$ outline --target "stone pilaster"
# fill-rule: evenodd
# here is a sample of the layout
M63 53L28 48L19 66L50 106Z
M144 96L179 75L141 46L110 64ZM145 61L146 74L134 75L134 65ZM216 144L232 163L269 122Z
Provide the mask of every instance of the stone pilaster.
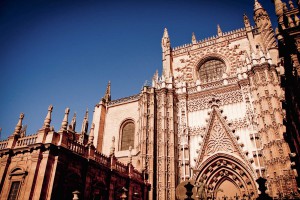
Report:
M139 147L141 154L142 169L145 170L149 177L149 182L151 183L152 189L149 193L149 199L154 199L156 192L155 182L156 178L154 172L156 169L156 162L154 159L156 153L155 150L155 138L156 134L155 130L155 106L156 108L155 99L155 95L154 88L150 88L144 87L140 100L139 105L139 117L140 115L139 122L139 132L140 138Z
M180 164L179 166L180 170L179 170L181 182L189 179L191 175L190 174L190 161L189 140L188 125L187 98L186 90L185 86L182 90L183 93L178 96L178 116L179 120L178 127L178 135L179 135L178 139L179 149L179 156Z
M174 91L171 89L163 88L157 91L157 149L156 147L157 154L157 185L157 199L175 199L176 174L175 163L178 161L175 157L175 152L177 147L175 135L175 124L176 122L174 110L175 106L174 105Z

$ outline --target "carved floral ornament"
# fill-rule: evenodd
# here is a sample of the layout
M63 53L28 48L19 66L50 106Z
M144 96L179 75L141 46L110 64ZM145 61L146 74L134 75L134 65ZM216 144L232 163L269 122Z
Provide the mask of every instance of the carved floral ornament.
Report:
M208 95L202 95L197 97L199 98L192 98L187 102L188 110L189 112L193 112L210 108L209 100L210 101L213 95L214 94L206 94ZM220 91L218 94L218 98L220 101L219 106L227 105L236 103L243 102L243 96L241 90L232 90L234 91L223 92L225 91Z

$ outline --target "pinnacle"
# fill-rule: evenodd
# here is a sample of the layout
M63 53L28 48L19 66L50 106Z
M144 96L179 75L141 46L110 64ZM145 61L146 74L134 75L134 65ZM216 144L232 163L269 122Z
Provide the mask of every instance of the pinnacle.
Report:
M254 5L254 10L262 9L262 8L261 4L257 1L259 0L255 0Z
M163 37L169 37L167 28L164 28L164 32Z
M222 31L219 24L217 26L217 30L218 36L222 36Z

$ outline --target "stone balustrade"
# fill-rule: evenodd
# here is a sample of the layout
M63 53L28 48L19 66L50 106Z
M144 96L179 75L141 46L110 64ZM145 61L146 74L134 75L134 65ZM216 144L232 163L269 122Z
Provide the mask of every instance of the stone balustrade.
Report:
M80 155L85 155L86 151L86 147L79 143L80 142L74 141L68 141L68 143L67 148L75 153L79 154Z
M99 152L95 151L94 158L95 161L100 164L105 166L110 167L110 158Z
M6 139L5 141L1 141L0 144L0 150L5 149L7 147L8 143L8 142Z
M18 138L18 139L16 143L15 148L18 147L23 147L28 145L35 144L38 137L39 136L35 134L33 135L27 136L22 138Z

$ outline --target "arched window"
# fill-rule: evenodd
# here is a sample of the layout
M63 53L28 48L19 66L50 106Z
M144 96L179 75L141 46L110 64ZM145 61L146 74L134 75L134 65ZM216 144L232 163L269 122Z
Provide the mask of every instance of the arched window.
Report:
M120 150L128 150L131 145L132 149L134 146L134 142L135 126L133 122L134 121L125 121L121 127L121 145Z
M215 58L213 58L206 60L207 61L201 63L199 67L199 77L201 82L205 83L214 81L219 80L221 79L223 74L225 71L226 66L224 62L220 60Z

